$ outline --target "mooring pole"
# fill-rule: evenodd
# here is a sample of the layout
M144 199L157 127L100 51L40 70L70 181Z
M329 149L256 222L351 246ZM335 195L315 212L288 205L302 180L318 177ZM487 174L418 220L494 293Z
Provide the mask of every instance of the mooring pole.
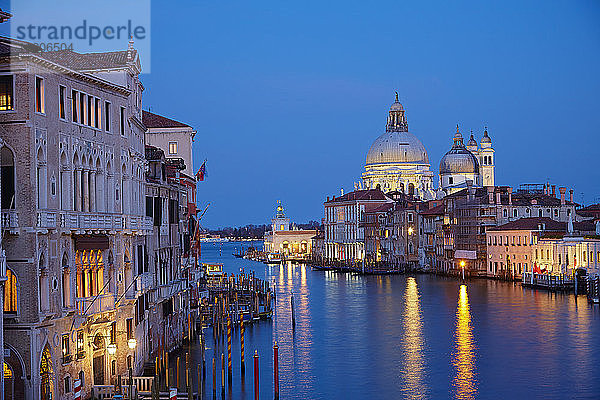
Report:
M245 365L244 352L245 354L244 345L244 331L245 333L243 314L241 316L240 335L241 355L241 372L242 376L244 375L245 371Z
M256 349L253 357L254 359L254 396L255 400L259 400L259 359L258 352Z
M294 296L292 292L291 297L291 307L292 325L293 329L295 329L295 319L294 302Z
M228 317L227 322L227 340L228 362L228 379L231 384L232 378L232 368L231 347L231 319L232 318Z
M279 381L278 360L278 347L277 342L275 342L273 347L274 367L274 399L277 400L279 399Z

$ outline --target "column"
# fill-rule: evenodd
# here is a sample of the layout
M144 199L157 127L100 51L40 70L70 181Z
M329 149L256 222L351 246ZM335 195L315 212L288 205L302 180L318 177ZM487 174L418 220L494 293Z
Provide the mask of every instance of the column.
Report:
M91 211L90 210L89 205L89 170L83 170L82 179L82 190L83 204L82 211L87 212Z
M82 209L81 186L81 169L77 168L74 172L74 210L77 211L81 211Z
M90 171L89 176L89 199L90 211L92 212L96 211L96 172L94 171Z

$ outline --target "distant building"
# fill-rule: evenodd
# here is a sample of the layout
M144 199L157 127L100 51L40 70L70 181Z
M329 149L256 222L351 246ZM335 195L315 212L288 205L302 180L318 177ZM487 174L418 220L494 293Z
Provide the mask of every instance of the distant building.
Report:
M276 258L305 259L310 257L312 253L312 238L317 235L317 230L306 230L296 229L290 226L290 219L285 216L283 207L278 200L275 217L271 221L271 231L266 232L264 238L264 252L267 253L267 257Z
M491 141L486 128L481 143L481 148L480 150L472 134L466 147L464 144L462 135L457 124L456 133L453 139L454 142L451 150L446 153L440 161L439 172L440 181L439 186L447 195L466 188L469 181L472 186L477 187L483 187L494 186L495 178L494 155L494 149L492 148Z
M324 204L324 256L326 260L334 260L348 262L363 261L366 256L365 229L366 223L366 214L384 204L394 202L391 198L387 196L379 189L369 189L367 190L358 190L336 197L328 198Z

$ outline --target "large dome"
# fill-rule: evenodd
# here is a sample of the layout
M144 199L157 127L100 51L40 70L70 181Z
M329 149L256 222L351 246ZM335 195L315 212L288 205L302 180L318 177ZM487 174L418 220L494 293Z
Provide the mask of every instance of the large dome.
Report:
M463 147L453 146L453 148L444 155L440 162L439 171L440 174L467 173L479 173L479 164L477 159L470 151Z
M371 164L394 163L429 164L428 156L424 146L416 136L408 132L391 131L385 133L378 137L372 145L367 155L366 160L367 165Z

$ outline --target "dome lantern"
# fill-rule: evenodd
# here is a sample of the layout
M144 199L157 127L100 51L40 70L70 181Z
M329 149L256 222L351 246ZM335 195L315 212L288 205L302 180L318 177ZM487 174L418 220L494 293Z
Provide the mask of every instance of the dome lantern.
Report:
M395 101L390 108L386 126L386 132L408 132L408 127L404 109L402 105L398 99L398 92L395 92Z

